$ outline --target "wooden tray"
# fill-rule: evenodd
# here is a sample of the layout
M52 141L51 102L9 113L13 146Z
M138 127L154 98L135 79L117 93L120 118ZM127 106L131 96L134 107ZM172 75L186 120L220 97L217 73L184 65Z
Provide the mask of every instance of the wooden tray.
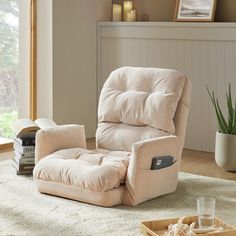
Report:
M172 219L165 219L161 220L149 221L141 222L141 233L146 236L164 236L164 235L167 231L168 226L171 224L175 224L178 222L179 218L174 218ZM212 233L201 234L197 234L195 235L208 236L236 236L236 228L224 222L217 218L215 218L215 222L214 223L216 227L222 227L224 230L224 232L220 232L216 233L212 232ZM191 217L186 217L183 222L189 225L193 222L198 222L198 217L196 216L189 216Z

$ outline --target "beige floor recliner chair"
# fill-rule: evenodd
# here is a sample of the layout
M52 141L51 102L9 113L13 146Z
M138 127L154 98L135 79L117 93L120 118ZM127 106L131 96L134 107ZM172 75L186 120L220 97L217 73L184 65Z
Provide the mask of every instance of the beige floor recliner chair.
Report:
M184 75L176 71L167 69L125 67L113 71L105 83L101 92L98 110L98 126L96 134L97 150L86 150L84 127L80 125L64 125L38 131L36 137L36 164L33 175L40 192L76 200L102 206L112 206L120 204L135 205L158 196L176 191L178 181L178 172L184 141L190 102L191 83ZM152 158L163 156L173 156L175 161L171 166L157 170L151 170Z

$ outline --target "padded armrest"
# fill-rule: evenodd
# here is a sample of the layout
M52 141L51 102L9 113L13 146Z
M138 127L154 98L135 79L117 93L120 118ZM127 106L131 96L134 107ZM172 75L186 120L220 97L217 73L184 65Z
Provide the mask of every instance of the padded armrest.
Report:
M61 149L70 148L74 148L78 147L82 148L86 148L86 143L84 127L83 125L60 125L62 126L58 126L46 129L39 130L36 135L35 163L36 161L36 163L41 159L50 154Z
M129 185L134 186L135 184L135 178L137 170L141 169L144 170L150 170L153 156L154 157L168 156L173 156L175 160L179 160L180 158L181 153L182 149L180 146L179 142L179 138L176 136L168 136L164 137L161 137L138 142L132 145L132 153L128 169L127 176L127 180L129 181Z
M174 136L167 136L165 137L161 137L138 142L133 144L132 151L137 167L137 168L142 169L150 169L153 156L154 157L158 157L165 156L170 155L168 156L173 156L176 161L179 157L178 156L179 145L179 141L178 137Z

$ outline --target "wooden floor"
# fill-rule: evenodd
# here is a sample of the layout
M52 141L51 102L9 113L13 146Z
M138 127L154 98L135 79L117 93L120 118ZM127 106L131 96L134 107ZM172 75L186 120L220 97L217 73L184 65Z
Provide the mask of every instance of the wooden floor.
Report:
M183 152L180 170L184 172L200 175L218 178L226 179L231 180L235 180L236 182L236 173L228 172L227 172L223 170L217 166L214 160L214 154L212 153L203 152L190 150L185 149ZM14 154L11 150L6 152L1 151L0 154L0 161L13 158ZM95 148L95 144L94 139L91 139L87 140L87 145L88 149L93 149Z
M235 180L236 182L236 173L231 172L227 172L218 167L214 159L214 153L203 152L190 150L185 149L183 152L180 169L181 171L199 175L225 179L231 180Z

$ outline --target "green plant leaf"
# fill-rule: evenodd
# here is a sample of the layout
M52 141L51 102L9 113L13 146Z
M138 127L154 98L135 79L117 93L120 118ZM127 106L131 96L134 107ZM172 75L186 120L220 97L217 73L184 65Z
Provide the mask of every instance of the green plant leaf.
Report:
M235 99L234 110L233 120L232 127L232 132L230 132L234 135L236 135L236 101Z
M229 87L228 94L226 93L227 102L228 114L228 124L227 122L220 107L218 99L216 99L214 91L211 93L207 85L206 84L206 88L215 111L218 123L218 126L219 130L221 133L230 134L233 132L236 132L236 105L235 103L235 108L234 110L232 102L231 87L229 83Z
M223 120L222 122L222 118L220 114L219 109L217 105L217 103L214 92L213 90L211 97L213 105L215 109L216 114L218 122L218 127L220 132L223 133L227 133L227 129L224 125Z
M219 105L218 99L217 98L216 100L214 96L215 101L216 105L216 109L218 114L218 121L220 124L221 130L222 128L223 133L227 134L229 133L229 129L226 121Z
M206 84L206 88L210 98L213 104L214 107L215 104L214 103L213 96L212 96L210 91L207 85ZM214 91L213 92L214 94Z
M228 94L226 93L227 102L228 114L228 123L229 131L232 131L233 120L234 116L234 110L232 102L231 87L230 83L229 86Z

